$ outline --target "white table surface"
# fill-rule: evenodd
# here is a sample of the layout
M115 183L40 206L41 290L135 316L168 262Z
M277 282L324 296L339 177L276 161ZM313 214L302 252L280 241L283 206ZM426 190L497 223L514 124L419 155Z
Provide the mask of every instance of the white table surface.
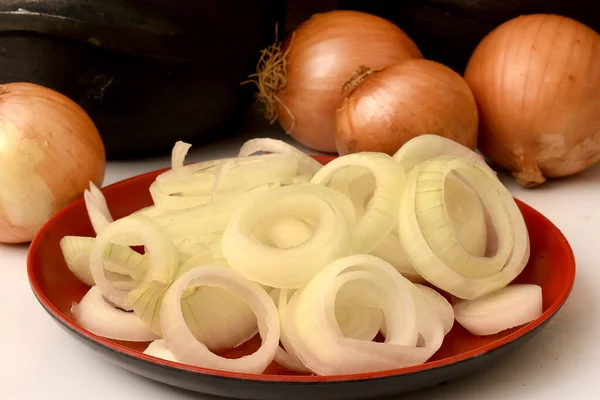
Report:
M540 211L562 230L573 247L577 262L577 279L571 296L558 314L539 334L517 351L490 368L461 380L410 395L410 400L447 399L484 399L488 400L521 399L594 399L600 397L597 393L600 376L600 260L598 253L600 246L600 164L567 180L550 182L534 190L519 188L508 175L501 177L514 195ZM0 245L0 399L31 400L35 399L140 400L209 399L203 396L154 382L128 372L100 358L61 329L41 307L30 290L26 272L27 245ZM107 164L106 185L147 171L169 166L169 157ZM244 137L238 137L194 150L188 160L199 160L235 154Z

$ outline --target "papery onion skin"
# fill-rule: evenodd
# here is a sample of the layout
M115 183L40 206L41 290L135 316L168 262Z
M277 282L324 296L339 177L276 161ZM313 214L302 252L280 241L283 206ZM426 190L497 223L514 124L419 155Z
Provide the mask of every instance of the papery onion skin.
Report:
M93 122L81 107L65 96L48 88L29 83L11 83L0 86L0 192L0 243L20 243L30 241L44 223L58 211L83 194L90 180L100 187L104 179L105 161L105 150L99 134Z
M336 149L340 155L365 151L383 152L392 155L405 143L414 137L424 134L434 134L448 138L471 149L475 149L477 145L478 113L474 97L467 84L461 76L446 66L433 61L422 59L412 59L397 65L393 65L378 72L371 70L371 74L354 89L349 92L336 113L335 128Z
M473 53L464 75L475 96L480 112L480 150L493 162L513 172L519 184L530 187L543 183L548 178L564 177L579 172L600 160L600 35L587 26L571 19L555 15L536 14L518 17L503 24L486 36Z
M360 65L366 64L379 68L399 63L409 59L423 56L416 45L400 28L388 21L377 16L355 11L338 10L314 15L298 27L278 51L284 56L280 60L283 64L284 79L278 81L279 86L272 92L266 93L262 91L259 97L272 107L275 115L286 132L303 145L319 151L335 152L334 125L335 111L339 106L343 97L341 90L344 83ZM266 89L260 83L259 75L259 88Z

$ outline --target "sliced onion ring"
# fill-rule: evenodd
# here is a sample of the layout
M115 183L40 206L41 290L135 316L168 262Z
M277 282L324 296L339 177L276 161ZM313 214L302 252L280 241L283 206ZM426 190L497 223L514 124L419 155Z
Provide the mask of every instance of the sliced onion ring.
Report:
M412 283L398 273L391 265L376 257L364 255L354 255L337 260L323 269L303 288L297 291L288 303L283 320L283 326L289 343L286 350L314 372L321 375L332 375L384 370L423 363L433 354L435 343L427 347L416 347L418 331L416 309ZM345 283L357 280L364 282L361 295L366 303L382 309L386 319L387 334L385 344L343 337L334 314L336 293ZM443 330L440 323L441 335L443 339Z
M527 262L530 252L528 232L522 215L510 193L496 177L478 164L460 158L445 156L422 163L411 172L403 199L400 204L399 233L404 252L415 269L425 279L437 287L460 298L467 299L474 299L504 287L520 274ZM419 169L432 162L439 164L440 159L446 163L445 169L458 169L460 173L471 185L480 196L483 204L492 219L502 224L502 218L506 218L510 225L509 231L496 232L499 237L499 241L503 241L512 247L507 261L502 265L500 271L489 276L480 278L468 278L451 268L438 257L421 230L415 197Z
M164 339L159 339L153 341L144 351L143 353L154 357L170 361L177 362L177 361L173 355L167 347Z
M92 226L97 234L107 227L114 220L108 208L106 200L99 188L92 182L89 182L90 188L84 191L84 200Z
M357 253L368 253L378 246L393 229L397 222L398 210L398 204L406 179L403 169L387 154L379 153L369 153L365 152L347 155L336 159L324 166L316 173L311 182L323 185L327 185L339 169L349 166L357 166L367 168L375 178L375 190L364 214L353 229L353 233L355 240L355 248Z
M531 322L540 316L543 311L543 303L542 290L540 286L529 284L514 284L474 300L463 300L458 302L453 306L457 322L474 335L490 335Z
M248 199L234 212L223 235L222 244L222 251L230 266L250 279L261 284L276 288L299 288L306 284L317 271L335 259L352 254L353 246L350 228L353 216L353 208L350 200L333 189L313 184L299 184L275 189ZM290 217L298 218L313 228L313 235L307 240L297 246L289 248L280 248L270 245L268 236L272 233L271 229L278 219Z
M136 342L144 342L153 340L158 338L140 318L136 314L118 309L108 304L103 298L101 290L97 286L93 286L82 299L79 304L74 304L71 309L72 314L78 324L87 330L99 336L111 339Z
M444 335L450 332L454 324L454 311L452 305L439 293L436 290L424 285L419 284L415 284L415 286L419 291L422 296L426 299L430 307L439 317L443 326L444 331Z
M167 284L171 282L176 271L177 263L177 255L172 241L164 233L160 226L153 219L140 215L123 217L112 223L97 236L90 255L90 268L94 281L108 300L117 306L128 311L132 309L128 296L130 291L117 289L113 283L106 277L103 259L105 248L110 244L114 237L123 237L123 234L134 236L140 239L128 245L145 245L148 259L148 268L142 284L155 281Z
M402 166L406 173L410 172L413 168L422 163L438 156L456 156L469 161L476 163L492 174L496 174L487 164L481 155L462 145L450 139L441 136L429 134L417 136L407 142L394 154L393 158Z
M266 152L288 154L297 158L300 163L300 167L298 171L298 175L306 175L313 176L322 166L318 161L284 141L267 138L255 138L245 142L239 150L238 157L246 157L254 154L258 152Z
M160 311L160 317L163 336L168 347L177 360L186 364L225 371L261 374L273 360L279 344L280 334L280 327L277 309L273 301L264 289L229 268L214 266L201 266L186 272L173 283L165 295L163 299ZM236 359L228 359L216 355L196 339L186 324L181 309L181 299L184 292L188 287L205 285L219 287L235 293L245 300L255 314L258 322L258 328L262 341L260 348L252 354Z
M183 167L184 165L185 158L189 150L192 146L191 144L181 141L177 141L174 146L172 150L171 164L171 168L176 170Z

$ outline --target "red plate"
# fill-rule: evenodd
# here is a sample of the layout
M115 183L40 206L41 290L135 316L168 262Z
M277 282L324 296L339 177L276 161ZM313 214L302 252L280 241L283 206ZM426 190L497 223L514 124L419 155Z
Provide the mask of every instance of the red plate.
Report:
M575 279L575 259L567 240L553 224L538 212L521 202L517 201L528 227L531 241L531 258L526 268L516 281L520 283L534 283L543 288L543 315L536 320L524 326L485 337L473 336L457 324L446 338L442 347L428 363L418 366L374 373L324 377L294 375L281 370L273 363L263 375L240 374L194 367L163 360L141 354L146 344L124 343L101 338L83 329L73 320L70 310L72 302L79 302L88 289L67 269L58 243L64 235L94 236L94 232L89 222L83 199L79 199L60 212L42 228L32 243L28 255L28 274L32 290L42 306L61 326L76 337L114 362L131 371L152 379L199 392L236 398L295 399L314 397L332 399L349 399L392 395L434 385L480 369L516 347L538 330L557 312L569 295ZM103 188L109 207L116 219L152 203L148 188L160 170L134 177ZM252 341L235 350L226 352L225 356L236 357L256 347L256 341ZM333 157L314 157L325 164Z

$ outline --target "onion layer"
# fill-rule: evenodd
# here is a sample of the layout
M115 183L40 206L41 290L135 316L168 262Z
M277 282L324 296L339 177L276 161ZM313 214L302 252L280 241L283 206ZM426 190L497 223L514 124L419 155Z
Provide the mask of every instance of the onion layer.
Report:
M177 361L173 355L167 347L164 339L159 339L153 341L144 351L143 353L155 357L170 361L177 362Z
M452 305L440 294L435 290L427 286L416 284L415 286L426 300L431 310L437 314L440 319L445 334L449 333L454 324L455 317Z
M82 327L95 334L102 337L118 340L138 342L144 342L153 340L158 338L140 318L136 314L124 311L111 306L104 301L102 293L99 287L93 286L82 299L79 304L74 304L71 311L75 319Z
M380 153L363 153L349 155L335 159L319 170L312 179L313 183L328 185L331 180L339 169L350 166L357 167L363 167L369 170L375 178L375 187L364 214L353 229L355 251L359 253L368 253L378 246L392 230L396 224L398 212L398 202L406 180L404 171L390 156Z
M299 162L297 158L279 154L265 155L200 163L184 166L164 172L150 185L150 192L156 207L173 210L179 210L210 203L225 198L235 198L247 191L265 185L291 182L298 171Z
M353 215L353 208L349 200L332 189L315 184L300 184L275 189L249 199L240 205L231 218L222 238L222 251L231 267L253 281L275 288L299 288L306 284L316 272L335 259L351 254L353 250L352 238L350 228ZM288 217L298 218L313 229L313 234L308 240L296 246L288 248L278 248L267 238L277 221Z
M261 373L273 360L279 344L280 328L278 313L273 301L265 291L257 284L246 279L232 270L222 267L203 266L188 271L174 282L164 296L160 312L160 317L163 335L167 346L178 361L192 365L226 371L245 373ZM262 339L262 343L259 349L253 354L236 359L226 359L213 354L203 343L198 342L186 324L181 310L181 300L183 293L188 287L203 285L213 286L225 289L237 294L246 301L256 316L259 333Z
M415 289L411 282L402 277L392 266L375 257L362 255L354 255L337 260L320 271L306 286L295 293L287 305L282 321L287 338L286 350L299 359L314 372L321 375L330 375L383 370L423 363L435 352L441 343L441 339L434 340L435 322L443 339L443 330L436 314L431 321L432 332L423 332L429 340L425 347L415 347L419 331L414 294ZM355 284L355 289L360 288L360 295L365 303L382 310L386 323L386 339L384 343L380 343L344 337L337 322L335 314L335 300L340 289L351 282Z
M141 281L146 273L148 268L148 258L134 251L130 248L111 243L106 246L103 257L103 263L105 276L122 289L134 287L136 282ZM60 244L62 253L68 268L76 275L76 277L89 286L94 286L95 284L90 267L90 255L95 243L95 239L88 237L66 236L61 239Z
M298 171L298 175L307 175L312 177L323 165L310 156L285 142L268 138L258 138L249 140L243 144L238 153L238 157L247 157L259 152L266 152L288 154L298 159L300 165Z
M96 241L90 255L90 269L95 282L107 299L117 306L125 310L132 310L128 297L130 290L119 290L105 275L103 255L106 248L114 237L125 234L139 238L135 243L128 243L132 245L145 245L148 259L148 270L141 285L157 282L165 285L171 282L176 270L177 262L175 249L172 242L163 232L158 224L149 217L139 216L128 216L112 223L96 236Z
M465 300L457 302L454 306L454 311L457 322L474 335L489 335L533 321L542 314L543 307L542 290L538 285L522 285L511 285L475 300Z
M399 232L402 246L407 257L422 277L437 287L463 299L474 299L506 286L524 269L529 257L529 238L523 217L509 192L496 177L477 164L458 158L446 156L435 158L416 167L411 172L403 200L400 204ZM490 215L493 228L498 240L498 245L491 257L483 258L469 253L458 239L444 208L443 184L446 176L454 171L458 172L471 186L479 196L484 207Z
M426 134L415 137L407 142L395 153L393 157L404 169L408 173L416 166L432 158L443 156L455 156L476 163L489 172L495 173L486 163L482 156L469 148L462 145L450 139L436 135Z

